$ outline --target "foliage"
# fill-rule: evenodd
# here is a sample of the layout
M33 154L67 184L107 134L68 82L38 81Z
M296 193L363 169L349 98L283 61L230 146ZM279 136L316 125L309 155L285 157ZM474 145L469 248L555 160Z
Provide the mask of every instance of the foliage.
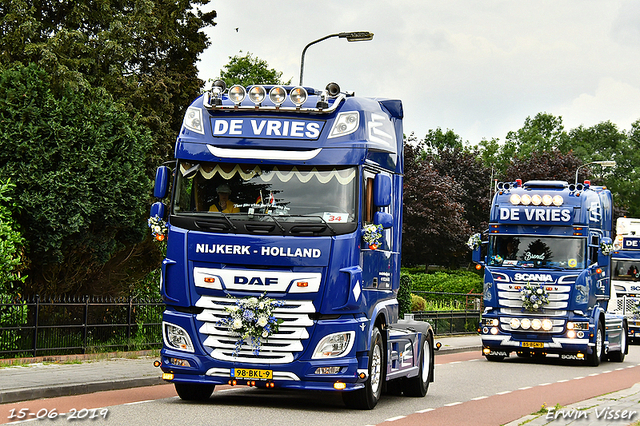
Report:
M572 153L564 154L557 150L552 151L543 151L531 156L519 156L514 158L505 173L506 181L514 181L521 178L523 183L532 180L558 180L570 182L574 182L576 169L582 164L582 160L578 158Z
M135 244L144 239L146 227L142 218L145 214L150 181L144 167L152 141L147 131L120 109L103 89L65 86L58 93L52 88L52 76L39 66L33 64L6 69L0 76L0 178L10 178L15 183L14 200L22 207L17 219L29 244L30 269L28 283L32 292L55 294L76 293L83 291L83 286L103 275L106 263L118 252L131 256ZM112 276L107 291L117 291L116 276Z
M0 181L0 298L7 296L10 298L20 290L26 276L22 275L25 265L24 252L25 240L18 229L18 225L14 220L12 216L12 210L17 210L18 207L9 195L9 192L15 188L15 184L8 180L4 182ZM2 324L2 318L0 315L0 324ZM0 303L5 300L0 299Z
M464 251L464 245L467 236L470 232L469 226L464 217L464 207L462 200L465 195L463 188L450 177L440 175L436 169L425 160L420 158L420 148L412 145L416 138L410 137L405 146L405 166L403 212L403 261L404 265L435 263L452 257Z
M53 1L0 0L0 64L10 67L19 64L38 63L51 77L51 84L54 88L79 87L102 87L133 116L140 115L142 123L154 132L155 163L172 155L175 136L179 130L184 112L190 101L204 84L197 76L196 64L198 57L210 43L202 28L215 25L216 11L203 13L199 7L208 4L210 0L138 0L106 2L95 2L91 0Z
M446 272L440 271L411 275L413 286L412 288L414 292L418 291L439 292L464 293L462 294L473 293L478 293L482 291L482 286L483 280L481 276L474 272L461 270L451 270Z
M411 304L412 300L411 296L412 288L412 281L411 276L405 273L401 273L400 280L400 284L397 296L398 301L399 305L399 317L403 319L405 313L411 312Z
M424 311L426 307L426 302L424 298L420 296L413 294L411 294L411 311L414 312Z
M268 64L266 61L254 56L249 52L245 55L241 57L242 51L239 54L229 58L229 63L224 66L220 73L220 77L229 87L236 84L244 86L255 85L260 84L287 85L291 84L291 79L285 82L281 78L283 72L268 68Z

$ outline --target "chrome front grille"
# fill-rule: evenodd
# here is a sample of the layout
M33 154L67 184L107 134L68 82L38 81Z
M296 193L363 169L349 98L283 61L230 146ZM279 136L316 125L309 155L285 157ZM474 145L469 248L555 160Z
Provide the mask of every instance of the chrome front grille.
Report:
M250 363L267 363L280 364L294 361L294 354L303 350L304 346L302 341L309 338L308 328L314 324L310 315L316 312L312 301L301 301L287 300L283 306L273 309L273 315L281 321L278 332L262 342L258 356L254 354L249 341L244 344L236 356L232 355L236 346L237 336L225 326L218 325L219 321L229 317L224 308L234 305L235 300L224 297L201 296L196 303L197 307L204 308L202 312L195 317L204 324L198 330L207 337L202 343L211 350L210 354L212 358L225 361L234 361Z
M555 316L565 316L568 308L571 286L567 285L548 284L555 289L548 292L549 303L537 312L524 312L520 289L516 289L516 287L524 287L525 284L511 284L497 283L498 302L501 312L508 315L521 315L526 313L527 316L554 317Z

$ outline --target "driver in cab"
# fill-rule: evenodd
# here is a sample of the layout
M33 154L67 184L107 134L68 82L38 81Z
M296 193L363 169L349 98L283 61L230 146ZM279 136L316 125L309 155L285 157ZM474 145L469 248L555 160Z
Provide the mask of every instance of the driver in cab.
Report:
M216 189L218 196L218 201L211 205L209 211L211 212L234 213L239 213L240 210L229 198L231 191L230 187L226 184L220 184Z

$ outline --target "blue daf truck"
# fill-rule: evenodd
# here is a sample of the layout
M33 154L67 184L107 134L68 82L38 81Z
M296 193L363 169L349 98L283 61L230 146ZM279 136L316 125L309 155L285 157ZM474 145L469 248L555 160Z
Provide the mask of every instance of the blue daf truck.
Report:
M175 165L159 167L153 194L161 200L171 194L170 202L156 202L152 207L150 223L160 239L166 235L167 251L162 265L161 292L165 304L161 366L164 379L174 383L179 396L186 400L208 399L217 385L246 385L270 389L279 388L341 392L347 407L372 410L384 390L411 396L424 396L433 377L433 333L429 323L399 319L397 294L399 289L402 220L403 162L402 102L398 100L357 97L331 82L324 90L302 87L226 85L219 80L188 107L175 148Z
M564 359L580 360L589 365L598 365L605 358L621 362L628 350L627 337L627 321L624 316L614 313L609 299L616 296L611 284L612 220L613 205L610 191L603 187L593 186L589 182L572 184L562 181L529 181L523 184L518 180L514 182L499 183L491 207L486 256L481 260L480 235L471 238L469 244L474 249L473 260L484 266L484 307L480 327L484 356L490 361L500 361L514 352L519 356L544 356L555 353Z

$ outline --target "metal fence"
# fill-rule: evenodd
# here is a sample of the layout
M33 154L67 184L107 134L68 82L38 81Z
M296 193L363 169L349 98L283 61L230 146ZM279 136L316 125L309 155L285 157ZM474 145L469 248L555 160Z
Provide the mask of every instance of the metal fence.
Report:
M158 348L162 346L161 329L161 321L164 305L161 300L144 300L129 298L100 298L92 297L57 299L44 299L37 296L30 299L0 300L0 358L16 357L73 354L121 350L125 351Z
M483 295L475 293L458 293L415 291L414 294L422 296L428 302L439 302L446 306L452 307L455 309L433 310L418 311L413 312L415 320L426 321L432 325L435 335L476 334L483 308Z

